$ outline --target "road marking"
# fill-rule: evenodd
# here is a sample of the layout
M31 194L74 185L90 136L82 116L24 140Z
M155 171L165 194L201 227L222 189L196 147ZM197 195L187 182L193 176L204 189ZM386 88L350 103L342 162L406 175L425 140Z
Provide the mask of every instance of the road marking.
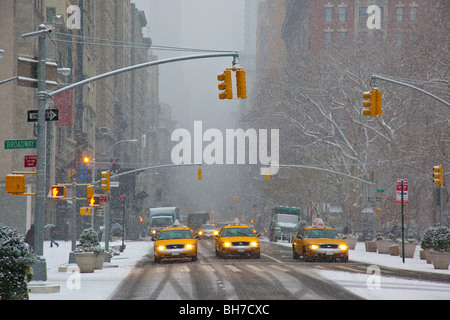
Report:
M214 272L215 270L209 265L202 265L202 266L205 271Z
M284 272L288 272L289 270L277 265L270 265L271 267Z
M190 270L188 266L182 265L184 266L180 266L182 272L190 272Z
M248 268L249 266L249 268L254 270L255 271L260 272L264 272L264 270L254 265L247 265Z
M261 255L271 259L278 263L284 263L282 261L277 259L265 254L261 253Z
M165 267L157 267L155 271L157 273L161 273L165 272Z
M225 267L234 272L240 272L241 270L236 267L232 265L225 265Z

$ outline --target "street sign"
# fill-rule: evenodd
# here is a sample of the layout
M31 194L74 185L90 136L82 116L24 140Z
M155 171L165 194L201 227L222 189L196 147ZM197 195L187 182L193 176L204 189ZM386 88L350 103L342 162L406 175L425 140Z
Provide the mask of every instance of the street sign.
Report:
M106 205L107 201L107 195L100 195L100 204L102 207Z
M58 121L59 119L59 110L57 109L46 109L45 114L46 121ZM27 121L30 122L37 122L38 120L38 110L29 110L28 113Z
M37 147L37 140L35 139L31 140L6 140L4 144L5 149L32 149Z
M37 155L28 155L30 156L25 156L24 161L24 167L27 168L32 168L37 166Z
M407 179L397 179L396 182L396 201L397 203L401 203L402 191L401 185L403 180L403 203L408 203L408 181Z

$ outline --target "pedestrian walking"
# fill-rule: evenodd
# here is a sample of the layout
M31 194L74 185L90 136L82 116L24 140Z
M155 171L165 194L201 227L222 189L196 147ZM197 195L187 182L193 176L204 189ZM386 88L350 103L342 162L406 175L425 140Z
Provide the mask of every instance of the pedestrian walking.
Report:
M54 243L58 248L59 246L59 245L55 240L56 233L55 229L56 229L55 227L51 227L50 230L50 248L51 246L52 248Z
M33 223L30 228L27 232L24 239L25 243L27 243L29 247L30 251L34 251L34 242L35 226Z

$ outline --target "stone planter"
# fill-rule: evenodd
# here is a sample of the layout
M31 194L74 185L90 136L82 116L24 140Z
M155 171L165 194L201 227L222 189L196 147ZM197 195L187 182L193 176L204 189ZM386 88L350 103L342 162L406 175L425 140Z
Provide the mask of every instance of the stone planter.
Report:
M394 245L389 246L389 254L393 256L398 256L399 254L399 246L396 244L392 244Z
M355 250L356 245L357 241L357 237L345 237L344 240L347 244L349 250Z
M426 262L428 263L426 264L431 264L432 262L430 251L432 251L428 249L424 249L423 251L422 249Z
M407 242L405 242L404 247L405 254L405 258L413 258L417 244L418 243L412 242L413 243ZM400 241L398 244L399 249L399 253L400 257L403 257L402 243Z
M366 252L377 252L377 242L375 241L367 241L366 243L365 241L365 246Z
M96 263L96 255L92 252L74 252L74 255L76 259L76 261L81 273L93 273L95 269Z
M103 268L103 264L105 259L105 257L107 253L105 252L100 252L102 253L95 254L96 258L95 265L95 270L101 270Z
M377 245L377 249L379 254L389 254L389 247L394 244L394 242L390 240L380 240L376 241Z
M449 252L445 252L430 250L429 253L430 256L434 267L434 269L441 269L446 270L449 268L450 258L450 254Z

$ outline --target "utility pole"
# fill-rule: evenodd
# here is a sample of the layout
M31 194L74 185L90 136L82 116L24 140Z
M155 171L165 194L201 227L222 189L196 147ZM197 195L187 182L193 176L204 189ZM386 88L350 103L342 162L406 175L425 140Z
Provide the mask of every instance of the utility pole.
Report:
M33 32L22 35L22 38L34 37L38 36L38 90L37 94L38 104L38 126L37 149L36 186L35 223L35 227L34 244L37 260L33 266L34 274L34 280L47 281L46 261L43 255L44 231L44 219L46 203L45 190L46 183L45 179L46 175L46 168L45 164L46 152L46 125L45 114L47 94L46 89L46 39L48 34L52 32L51 30L46 28L45 24L41 24L38 28L38 32Z

